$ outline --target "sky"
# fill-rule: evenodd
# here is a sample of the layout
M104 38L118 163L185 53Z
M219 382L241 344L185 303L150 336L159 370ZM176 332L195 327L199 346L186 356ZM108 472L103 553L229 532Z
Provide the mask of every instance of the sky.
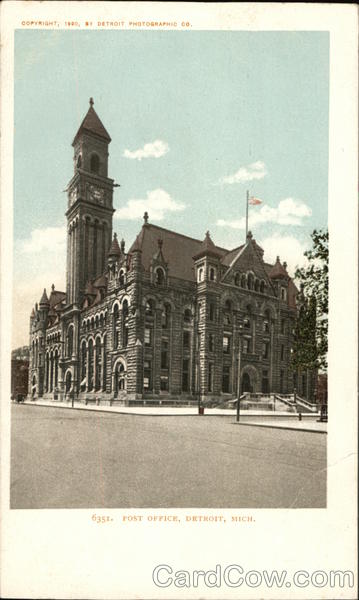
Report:
M203 240L207 229L216 244L230 249L244 242L246 191L262 202L250 208L249 225L255 239L264 249L264 260L274 261L277 255L288 263L290 273L306 262L303 253L310 245L310 234L313 229L327 227L328 162L329 38L326 32L161 31L17 31L15 35L14 112L14 310L13 347L28 343L29 314L34 303L40 299L44 287L65 290L66 229L65 225L66 195L64 191L73 171L73 138L89 106L89 98L93 96L95 109L112 139L109 149L109 176L122 186L114 191L114 231L130 246L143 223L142 215L147 209L150 222Z

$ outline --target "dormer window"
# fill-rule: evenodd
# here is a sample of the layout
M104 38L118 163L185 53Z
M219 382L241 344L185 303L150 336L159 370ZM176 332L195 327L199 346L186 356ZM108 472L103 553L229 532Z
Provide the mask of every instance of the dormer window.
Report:
M158 267L155 272L155 283L158 285L164 285L165 281L165 274L162 268L160 267Z
M282 287L281 290L281 300L285 301L287 298L287 293L286 289Z
M241 278L241 287L244 288L246 287L246 277L244 273Z
M204 271L202 267L198 269L198 282L202 282L203 281Z
M210 281L215 281L215 269L212 267L210 267L209 272L209 277Z
M238 273L236 273L234 281L235 286L239 287L240 285L240 274Z
M248 285L248 289L251 290L254 288L254 277L252 273L249 273L248 276L247 281Z
M90 162L90 168L91 172L98 173L99 171L100 163L99 156L95 153L93 154L92 154Z

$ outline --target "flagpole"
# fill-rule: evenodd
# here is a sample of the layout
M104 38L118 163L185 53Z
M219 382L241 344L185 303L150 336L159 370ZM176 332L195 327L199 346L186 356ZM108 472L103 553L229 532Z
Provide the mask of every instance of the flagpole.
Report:
M245 242L247 241L248 229L248 214L249 196L249 192L247 189L246 196L246 235Z

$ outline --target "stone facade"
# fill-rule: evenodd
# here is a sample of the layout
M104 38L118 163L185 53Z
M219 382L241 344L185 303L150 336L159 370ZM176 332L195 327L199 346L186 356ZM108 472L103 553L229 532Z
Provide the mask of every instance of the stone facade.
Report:
M204 403L236 397L239 391L293 393L293 375L290 369L290 358L297 312L296 303L297 289L278 257L274 266L265 262L262 250L249 232L245 244L229 251L214 244L208 232L203 242L151 224L146 212L141 232L126 253L124 240L118 243L116 234L112 237L113 197L114 181L108 177L108 147L111 140L91 104L74 140L74 174L68 186L66 293L52 289L49 297L45 291L30 317L30 362L29 395L35 397L61 397L65 394L85 400L93 397L124 403L145 398L192 400L200 395Z

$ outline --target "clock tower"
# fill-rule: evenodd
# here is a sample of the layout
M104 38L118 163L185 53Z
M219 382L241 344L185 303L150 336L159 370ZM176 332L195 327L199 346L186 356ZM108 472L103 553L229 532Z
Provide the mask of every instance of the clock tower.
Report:
M77 132L72 144L74 151L74 174L67 188L68 199L67 218L67 275L66 292L68 305L75 304L81 301L87 281L95 279L105 271L107 253L111 244L112 235L113 195L114 180L108 177L108 147L111 139L93 107L94 103L90 97L90 107Z

